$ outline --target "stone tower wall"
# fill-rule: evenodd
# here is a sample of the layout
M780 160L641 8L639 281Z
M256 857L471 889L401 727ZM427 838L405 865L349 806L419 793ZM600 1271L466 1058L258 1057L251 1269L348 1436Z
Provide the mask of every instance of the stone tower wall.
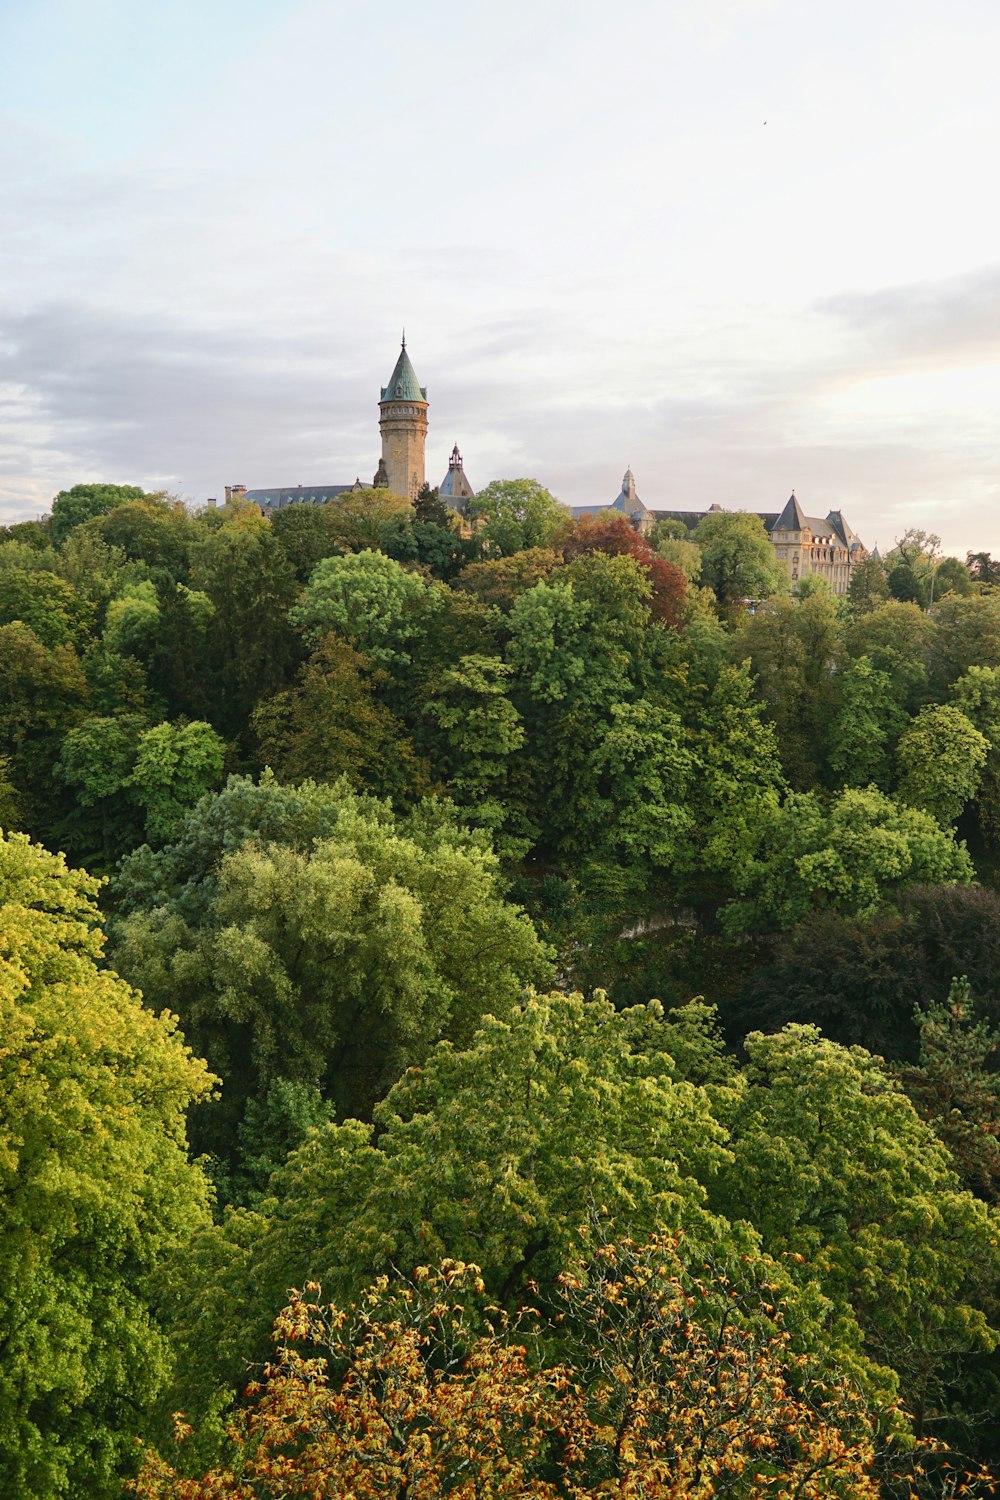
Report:
M392 401L380 403L380 429L382 440L382 456L387 470L389 490L414 500L425 481L425 447L428 424L426 403Z

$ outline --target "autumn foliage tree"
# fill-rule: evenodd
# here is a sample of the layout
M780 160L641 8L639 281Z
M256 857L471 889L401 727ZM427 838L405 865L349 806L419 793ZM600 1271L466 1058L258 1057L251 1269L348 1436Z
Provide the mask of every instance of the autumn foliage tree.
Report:
M687 594L687 580L681 569L657 554L647 540L638 533L626 517L608 513L582 517L563 546L563 555L567 561L599 552L612 556L630 556L639 564L647 575L652 589L649 605L653 618L674 627L681 623Z
M231 1428L232 1463L190 1480L152 1451L132 1492L145 1500L288 1500L292 1497L349 1496L354 1500L440 1500L577 1500L586 1495L693 1500L838 1497L871 1500L882 1494L878 1471L892 1458L898 1495L916 1495L919 1469L896 1440L907 1428L902 1411L868 1409L843 1371L816 1368L793 1348L777 1277L703 1261L687 1264L677 1239L654 1234L644 1243L606 1238L598 1226L593 1241L563 1274L553 1302L543 1314L526 1309L510 1320L495 1308L483 1318L470 1311L484 1292L477 1266L446 1260L437 1271L419 1267L411 1280L381 1276L356 1302L338 1307L296 1293L275 1324L278 1354ZM180 1439L191 1431L179 1420Z

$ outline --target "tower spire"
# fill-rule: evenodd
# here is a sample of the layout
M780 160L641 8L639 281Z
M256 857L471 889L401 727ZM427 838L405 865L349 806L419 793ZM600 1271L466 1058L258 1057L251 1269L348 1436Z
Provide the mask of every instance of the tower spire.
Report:
M382 437L382 457L389 488L398 494L414 499L424 481L424 451L427 428L427 391L419 383L407 351L404 326L401 350L388 383L380 392L380 429Z

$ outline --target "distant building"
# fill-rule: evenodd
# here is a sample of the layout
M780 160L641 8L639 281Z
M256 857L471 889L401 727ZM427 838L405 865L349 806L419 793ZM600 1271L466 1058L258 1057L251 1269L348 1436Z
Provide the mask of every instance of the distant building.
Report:
M242 485L226 486L226 502L240 498L256 503L265 514L298 503L320 505L344 493L359 490L364 487L358 477L352 485L331 485L276 487L249 489Z
M425 449L428 426L427 390L420 385L408 353L404 334L400 352L387 385L380 389L379 408L381 455L372 483L414 501L425 482ZM226 485L226 501L242 498L257 504L265 516L293 504L322 505L342 495L365 487L359 477L352 483L330 483L315 485L279 485L249 489L244 485ZM441 497L456 509L462 509L475 494L464 473L461 456L456 445L452 453L447 474L440 488Z
M783 564L793 584L812 574L826 578L835 594L846 594L852 568L869 555L867 549L839 511L830 511L825 518L806 516L793 492L781 512L753 512L762 520L778 561ZM634 475L629 467L625 474L620 495L608 504L571 507L574 518L614 510L629 517L640 532L647 535L656 522L662 520L680 521L692 532L704 515L722 510L716 503L706 511L650 509L637 496Z
M462 457L456 443L450 456L448 470L438 489L440 499L451 508L464 512L475 493L464 472Z
M634 476L629 466L623 478L622 488L617 498L609 504L579 506L571 508L574 519L587 515L599 514L608 509L614 510L633 518L643 518L649 514L637 494Z

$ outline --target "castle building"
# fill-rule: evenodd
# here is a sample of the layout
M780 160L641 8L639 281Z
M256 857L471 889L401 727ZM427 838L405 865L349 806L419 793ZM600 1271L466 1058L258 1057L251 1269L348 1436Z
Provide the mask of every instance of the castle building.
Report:
M778 560L786 570L793 585L810 574L826 578L834 594L847 594L852 568L868 556L868 551L839 510L829 512L825 519L805 515L793 491L781 512L755 512L761 519ZM634 475L629 467L625 473L621 491L614 501L605 504L572 507L573 518L613 511L626 515L643 535L648 534L656 522L662 520L680 521L692 532L704 515L722 510L716 503L706 511L650 509L637 497Z
M381 455L373 481L373 487L383 487L414 501L425 482L425 449L428 426L427 390L420 385L408 353L404 333L401 349L388 383L380 389L379 416ZM353 482L310 485L280 485L250 489L243 485L226 485L226 500L243 499L257 504L266 517L292 504L322 505L346 493L364 488L359 476ZM453 509L462 510L475 493L464 472L461 455L456 444L449 460L448 471L440 487L441 496Z

